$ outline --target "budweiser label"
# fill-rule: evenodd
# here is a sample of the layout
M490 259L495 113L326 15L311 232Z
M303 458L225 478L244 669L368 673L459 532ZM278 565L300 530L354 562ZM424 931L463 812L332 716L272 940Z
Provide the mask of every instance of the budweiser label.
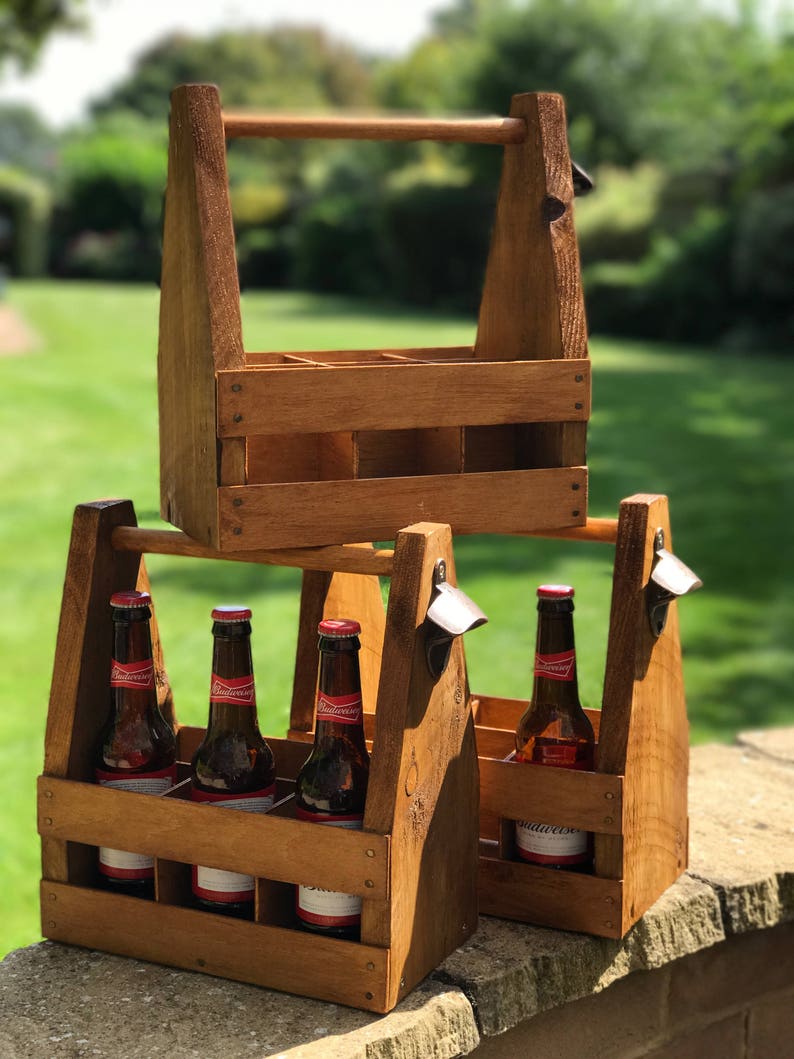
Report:
M588 858L588 842L587 833L581 830L553 825L533 823L525 821L516 821L516 840L517 850L522 859L541 865L571 865L585 862Z
M192 865L192 888L195 895L206 900L218 903L232 903L253 901L255 893L255 879L250 875L203 866ZM275 793L275 784L267 788L256 791L239 794L231 794L227 792L207 792L192 787L190 800L253 813L266 813L273 805Z
M298 885L296 895L296 911L299 918L306 922L330 929L359 926L361 916L362 898L357 896L310 886ZM339 828L359 830L363 828L363 815L349 816L312 813L297 807L296 818ZM333 699L334 703L346 699ZM355 698L350 695L347 699Z
M112 658L110 681L110 686L138 689L153 689L155 685L153 659L127 663L122 663Z
M252 674L235 678L223 678L214 673L211 677L210 700L213 703L239 705L255 707L255 689L254 678Z
M534 675L557 681L573 681L575 673L575 650L560 653L544 655L536 652Z
M154 874L154 858L146 855L100 847L99 852L99 870L101 874L114 879L130 881L152 879ZM113 773L99 769L95 770L95 779L100 785L137 793L161 795L176 783L176 766L172 765L161 770L147 773L140 773L127 777L120 777L118 773Z
M362 718L362 700L360 692L352 695L342 696L329 696L321 692L318 696L316 716L318 722L323 721L352 725L359 724ZM324 817L322 822L329 822Z

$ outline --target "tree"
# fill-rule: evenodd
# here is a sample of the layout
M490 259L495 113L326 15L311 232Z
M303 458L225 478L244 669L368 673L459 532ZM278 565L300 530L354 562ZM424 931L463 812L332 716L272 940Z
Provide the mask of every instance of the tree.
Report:
M23 67L28 68L32 65L46 37L54 31L60 29L73 30L81 27L83 23L80 10L84 0L0 0L0 66L10 59L18 61Z

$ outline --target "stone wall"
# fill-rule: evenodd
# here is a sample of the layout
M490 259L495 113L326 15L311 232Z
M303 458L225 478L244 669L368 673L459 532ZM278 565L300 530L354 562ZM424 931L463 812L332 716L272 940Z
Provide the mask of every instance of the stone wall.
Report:
M459 1055L507 1058L525 1055L619 1059L650 1056L660 1059L762 1059L794 1055L794 729L742 735L737 746L700 747L692 752L690 796L690 870L658 900L621 942L481 917L477 933L389 1015L383 1017L223 980L47 942L12 953L0 965L0 1059L71 1059L78 1056L252 1059L451 1059Z

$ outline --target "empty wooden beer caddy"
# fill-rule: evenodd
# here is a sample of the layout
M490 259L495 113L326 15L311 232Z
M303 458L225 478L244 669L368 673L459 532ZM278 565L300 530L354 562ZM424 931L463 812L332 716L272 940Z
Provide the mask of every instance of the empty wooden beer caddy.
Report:
M187 84L172 94L169 160L163 245L158 376L159 385L161 516L197 540L221 550L276 548L392 539L399 528L424 520L451 524L454 533L513 532L584 524L587 511L586 427L590 409L590 372L577 248L571 208L574 191L562 99L554 94L515 95L509 117L459 120L251 115L223 113L215 86ZM244 349L224 139L240 137L311 138L474 142L503 148L504 159L476 338L472 345L440 348L252 352Z
M66 575L47 726L44 774L39 780L39 829L42 840L41 928L46 937L380 1012L388 1011L476 929L477 817L478 796L476 751L460 640L453 642L448 666L439 679L432 677L425 657L426 611L433 595L435 563L444 559L449 581L455 578L449 526L423 523L399 532L393 551L351 546L220 554L174 530L139 530L130 501L103 501L76 508ZM304 571L289 734L269 740L277 761L279 803L265 816L191 803L184 781L160 798L103 788L93 783L93 750L109 704L108 679L112 643L109 598L113 591L134 586L148 588L144 551L301 567ZM318 620L353 614L362 622L362 679L368 734L372 742L371 772L363 832L324 827L294 819L290 797L296 775L308 755L314 720ZM299 882L363 897L361 943L311 935L296 928L293 887ZM242 872L257 878L255 922L241 921L191 908L189 875L192 862ZM97 885L97 846L101 845L155 855L155 901L109 893ZM174 715L156 621L153 628L158 695L165 713ZM182 777L204 730L178 725L178 755ZM388 609L384 612L378 576L391 578Z
M527 702L473 695L472 702L477 734L481 795L481 846L478 902L482 913L620 939L687 866L688 846L687 788L689 748L677 608L671 601L662 633L657 638L651 620L659 621L658 594L650 575L661 547L671 550L668 504L665 496L639 494L623 501L618 519L589 519L586 527L549 534L579 541L600 541L615 547L609 632L601 710L587 710L597 737L595 772L531 766L504 759L515 749L514 733ZM595 873L583 874L538 867L518 860L512 844L516 819L579 828L594 834Z

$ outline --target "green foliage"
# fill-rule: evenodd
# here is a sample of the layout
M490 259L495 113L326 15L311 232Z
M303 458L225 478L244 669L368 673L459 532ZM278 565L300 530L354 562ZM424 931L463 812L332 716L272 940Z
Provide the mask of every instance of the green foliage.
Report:
M22 170L33 175L44 177L51 173L55 166L57 157L58 137L44 122L32 108L24 104L0 103L0 165Z
M26 67L32 66L46 38L56 30L73 30L83 26L81 11L83 7L83 0L0 0L0 64L10 59Z
M47 228L51 207L51 196L48 187L40 180L24 172L12 168L0 167L0 264L7 266L14 275L22 277L31 277L43 275L46 269L47 257Z
M167 141L164 130L129 114L93 126L67 143L62 153L54 251L56 269L63 275L89 277L105 275L120 278L155 278L159 273L161 214L166 181Z

